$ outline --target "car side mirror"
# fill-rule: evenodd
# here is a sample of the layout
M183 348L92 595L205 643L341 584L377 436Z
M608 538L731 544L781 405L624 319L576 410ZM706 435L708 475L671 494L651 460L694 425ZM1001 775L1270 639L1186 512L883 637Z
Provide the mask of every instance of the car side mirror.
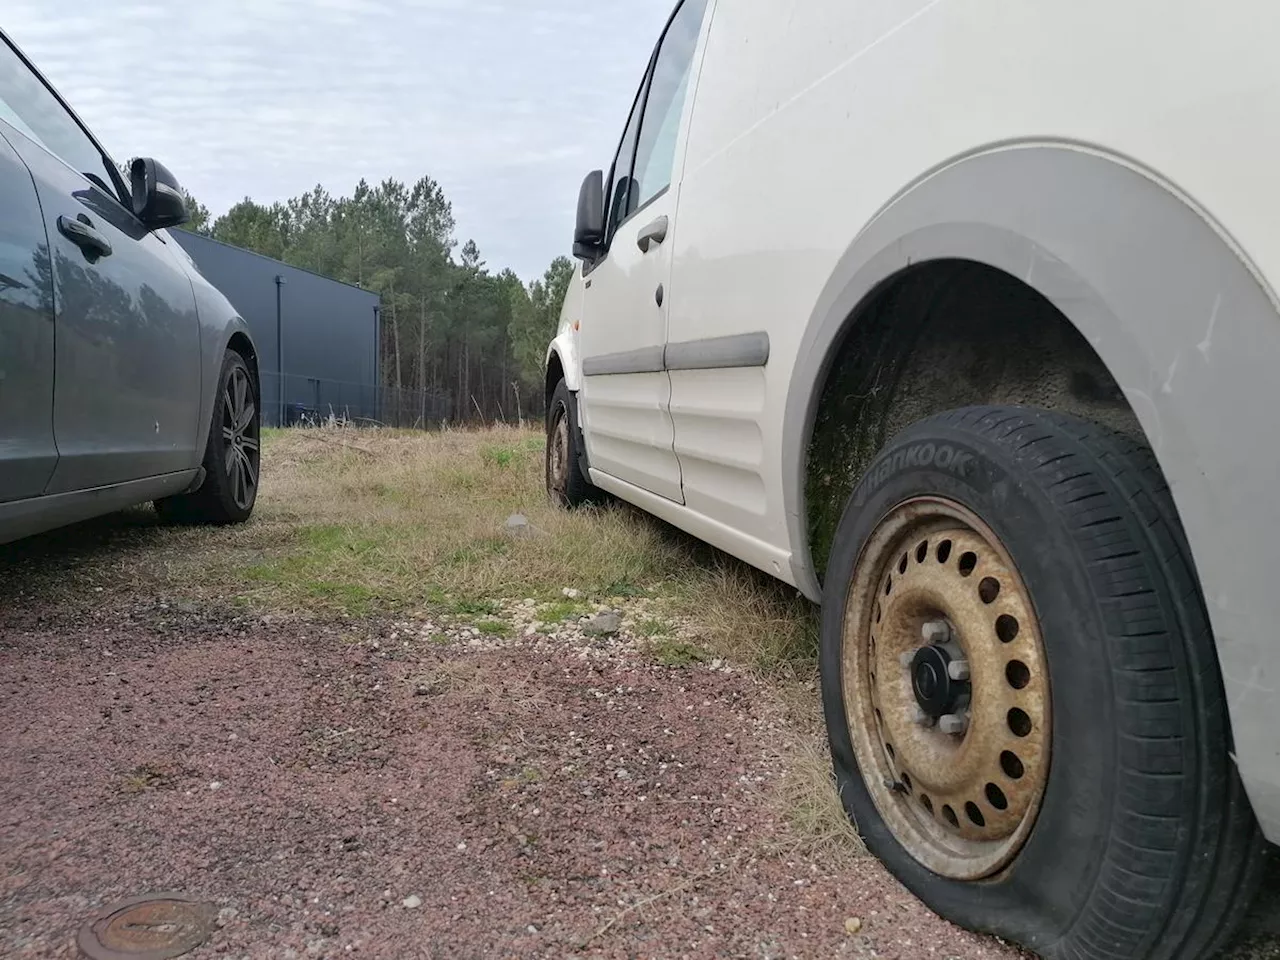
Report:
M177 226L190 220L182 190L174 175L161 162L148 158L139 158L132 161L130 168L130 185L133 213L149 230Z
M573 252L578 259L586 261L594 259L604 242L605 220L603 189L603 172L597 169L588 174L582 183L578 201Z

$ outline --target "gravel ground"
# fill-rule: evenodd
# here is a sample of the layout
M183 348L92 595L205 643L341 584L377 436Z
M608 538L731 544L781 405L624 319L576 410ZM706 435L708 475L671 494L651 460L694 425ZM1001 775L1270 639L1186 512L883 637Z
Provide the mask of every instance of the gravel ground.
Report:
M219 929L190 958L436 957L753 957L1003 958L1023 955L1006 945L956 929L929 912L869 857L794 858L772 789L784 769L785 713L768 685L715 664L674 670L651 665L627 641L591 639L569 629L502 640L433 624L272 621L155 602L67 615L11 612L0 647L0 956L20 958L75 956L74 931L105 905L150 891L178 890L218 905ZM1275 924L1274 895L1255 912L1253 941L1235 957L1280 957L1264 927Z

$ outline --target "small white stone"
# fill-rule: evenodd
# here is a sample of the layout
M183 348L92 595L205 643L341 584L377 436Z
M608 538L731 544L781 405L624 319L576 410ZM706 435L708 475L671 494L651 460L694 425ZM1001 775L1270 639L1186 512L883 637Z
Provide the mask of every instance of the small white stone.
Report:
M402 900L402 906L407 909L417 909L422 905L422 901L420 897L416 895L412 895Z
M214 781L209 784L209 790L216 790L220 789L222 785L221 782Z

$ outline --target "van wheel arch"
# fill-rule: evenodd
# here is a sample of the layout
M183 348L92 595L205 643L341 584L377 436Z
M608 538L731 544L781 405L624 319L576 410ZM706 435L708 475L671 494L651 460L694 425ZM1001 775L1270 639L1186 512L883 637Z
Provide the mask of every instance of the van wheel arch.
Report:
M914 298L918 316L928 317L925 282L970 283L978 271L1016 299L1033 302L1041 328L1029 342L1072 342L1099 392L1080 383L1055 397L1020 397L1009 385L1028 382L1026 363L994 382L968 380L969 403L1026 403L1100 422L1147 443L1172 491L1216 638L1267 636L1275 608L1272 585L1257 572L1280 566L1280 540L1256 537L1256 504L1271 499L1270 479L1280 472L1280 447L1247 441L1274 433L1274 421L1258 392L1280 366L1280 301L1225 228L1153 171L1068 144L1040 144L973 154L921 177L863 227L835 267L809 316L790 371L781 442L783 496L794 583L813 600L822 596L823 536L839 492L859 481L876 434L858 428L870 418L864 396L885 386L849 373L855 349L912 358L917 340L888 322ZM1254 642L1218 644L1238 766L1268 840L1280 843L1280 795L1274 790L1272 726L1246 682L1264 651ZM811 474L814 452L841 447L837 467ZM935 412L945 392L920 390L919 416ZM934 306L935 319L964 309L953 302ZM1103 403L1119 387L1124 400ZM971 317L969 329L990 329ZM846 409L831 405L837 393Z
M855 338L865 350L910 351L905 334L876 337L865 330L906 280L923 281L919 270L939 271L941 262L982 265L1015 280L1051 308L1039 314L1053 317L1053 338L1072 328L1093 356L1087 366L1097 384L1123 386L1126 425L1104 417L1106 425L1147 438L1178 495L1180 508L1214 492L1201 474L1171 472L1167 440L1187 446L1190 430L1213 432L1188 405L1193 369L1187 357L1175 396L1160 390L1172 359L1150 349L1152 340L1164 338L1174 350L1192 351L1204 340L1211 307L1226 317L1280 331L1280 301L1221 227L1157 174L1126 159L1085 151L1065 142L998 148L956 158L923 174L896 195L857 234L832 271L806 322L789 380L782 439L783 493L794 583L816 600L826 554L812 537L815 490L809 476L810 455L835 378L848 380L848 346ZM1036 399L1042 407L1088 417L1090 411ZM1001 402L1001 393L975 392L967 403ZM1199 517L1184 518L1196 554Z
M1139 440L1145 438L1135 412L1102 359L1064 315L1035 289L1005 272L977 261L949 258L913 264L882 282L859 306L831 352L814 395L803 456L805 520L813 570L821 577L833 533L851 490L884 443L909 424L946 410L981 404L1028 405L1082 417Z
M558 352L553 351L548 358L544 381L544 401L548 410L549 410L557 387L561 381L565 379L564 367Z

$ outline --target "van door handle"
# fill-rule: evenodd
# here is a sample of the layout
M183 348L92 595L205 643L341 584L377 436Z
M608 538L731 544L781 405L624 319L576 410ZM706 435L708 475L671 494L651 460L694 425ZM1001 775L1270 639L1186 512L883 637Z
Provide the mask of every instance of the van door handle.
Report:
M87 257L108 257L112 252L111 244L100 232L96 230L87 215L81 214L73 219L61 214L58 218L57 223L60 232L83 250Z
M664 242L668 234L669 222L668 217L664 215L656 219L641 230L637 239L638 248L644 253L648 253L652 245L659 245Z

